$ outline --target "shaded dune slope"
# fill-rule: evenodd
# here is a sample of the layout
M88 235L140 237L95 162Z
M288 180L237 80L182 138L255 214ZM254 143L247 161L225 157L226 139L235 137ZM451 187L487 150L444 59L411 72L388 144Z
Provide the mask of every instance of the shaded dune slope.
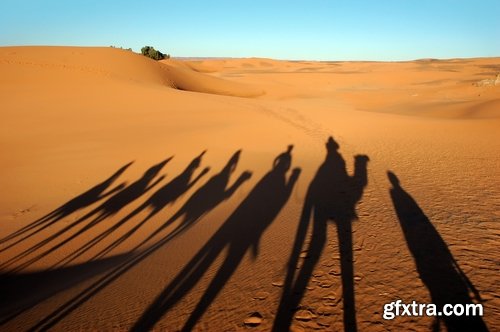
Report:
M174 60L163 60L161 64L165 77L167 77L172 87L182 90L196 92L243 97L255 97L264 94L264 91L256 87L250 85L232 81L230 81L220 78L207 75L200 71L195 71L189 66L181 62Z

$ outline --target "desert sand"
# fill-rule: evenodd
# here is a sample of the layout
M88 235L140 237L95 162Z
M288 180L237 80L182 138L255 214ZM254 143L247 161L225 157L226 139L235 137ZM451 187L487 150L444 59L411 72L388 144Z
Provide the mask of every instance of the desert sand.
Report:
M0 52L0 185L2 192L0 199L0 329L4 331L24 330L197 330L201 331L270 330L426 331L468 328L475 330L500 330L499 264L500 166L500 58L435 60L429 59L405 62L338 62L282 61L262 58L154 61L129 51L109 48L51 47L1 47ZM483 303L485 317L473 319L420 317L382 318L383 305L398 299L423 303Z

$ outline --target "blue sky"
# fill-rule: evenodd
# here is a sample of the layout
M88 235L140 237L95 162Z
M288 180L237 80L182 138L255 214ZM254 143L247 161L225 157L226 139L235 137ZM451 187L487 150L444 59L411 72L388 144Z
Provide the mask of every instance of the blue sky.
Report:
M115 46L130 47L137 51L144 45L150 45L174 56L249 57L266 57L284 59L338 60L402 60L432 57L436 58L500 56L500 1L427 0L319 1L236 1L175 1L37 0L0 0L0 45L50 45Z

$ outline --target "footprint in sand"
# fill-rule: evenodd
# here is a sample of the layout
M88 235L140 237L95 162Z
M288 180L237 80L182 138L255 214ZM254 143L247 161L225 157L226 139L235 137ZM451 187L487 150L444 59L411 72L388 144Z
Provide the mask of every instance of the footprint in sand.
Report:
M336 276L340 276L341 274L341 272L339 270L335 269L331 269L329 272L330 275Z
M244 324L247 326L254 327L258 326L262 323L263 317L259 312L253 312L255 313L251 313L244 321Z
M325 272L323 271L318 271L314 273L313 276L317 278L319 278L325 275Z
M253 297L253 299L262 300L266 299L269 295L269 293L264 291L260 291L256 293Z
M335 293L330 293L322 298L323 300L322 302L324 306L331 307L333 307L337 305L339 301Z
M318 317L309 310L300 310L296 312L295 317L296 320L305 321L309 321Z
M322 288L329 288L333 286L333 283L331 282L326 281L322 282L318 285Z

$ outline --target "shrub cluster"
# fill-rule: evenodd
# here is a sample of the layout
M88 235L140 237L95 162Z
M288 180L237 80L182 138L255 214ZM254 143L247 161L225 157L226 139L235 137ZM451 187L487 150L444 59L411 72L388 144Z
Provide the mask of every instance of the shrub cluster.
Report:
M130 51L132 51L132 48L129 48L117 47L113 45L111 45L110 48L114 48Z
M142 55L146 56L152 59L157 60L167 59L171 57L170 56L169 54L165 54L155 49L151 46L144 46L141 50Z

